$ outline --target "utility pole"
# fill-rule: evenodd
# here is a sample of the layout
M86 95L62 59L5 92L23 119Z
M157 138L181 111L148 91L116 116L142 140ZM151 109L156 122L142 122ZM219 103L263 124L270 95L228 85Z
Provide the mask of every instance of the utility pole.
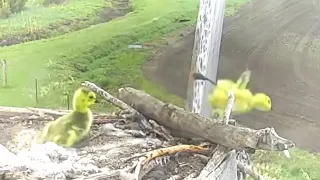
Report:
M216 1L208 0L200 0L200 5L197 22L195 34L193 53L192 57L190 75L189 73L188 94L187 93L188 101L187 110L203 115L207 117L211 116L212 111L207 99L208 96L212 91L214 87L210 82L206 82L198 80L194 81L192 74L196 72L200 73L216 82L217 78L218 65L220 54L220 48L223 24L224 21L225 7L226 0L220 0Z

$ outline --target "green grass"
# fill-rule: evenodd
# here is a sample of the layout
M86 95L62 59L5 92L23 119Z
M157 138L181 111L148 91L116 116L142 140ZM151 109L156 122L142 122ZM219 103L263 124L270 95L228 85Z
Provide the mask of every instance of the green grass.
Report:
M135 11L127 16L105 24L96 25L76 32L50 39L30 42L0 49L1 57L8 59L8 82L10 87L0 90L1 94L6 95L1 97L1 105L26 106L35 105L34 79L38 78L41 96L40 99L42 105L57 107L61 104L61 100L57 94L68 91L70 86L78 84L81 80L88 79L104 87L109 91L114 92L118 87L130 85L141 89L146 88L154 94L161 96L165 96L160 88L144 79L141 72L141 66L150 52L151 51L140 51L129 49L126 46L132 43L140 43L156 39L179 28L194 25L197 16L198 4L197 0L172 1L168 0L159 1L153 0L134 0L133 4ZM180 23L176 20L180 18L190 18L192 21L185 23ZM87 70L81 73L74 67L87 66ZM172 99L169 94L167 98Z
M110 3L105 0L71 0L66 3L61 5L52 5L48 7L45 7L40 4L36 2L28 2L26 5L26 10L20 13L15 14L11 15L9 19L0 19L0 39L14 35L17 36L23 36L32 33L37 34L42 37L49 37L60 34L86 27L97 22L99 20L99 16L104 7L110 7Z
M291 158L286 158L283 153L275 152L268 152L266 151L257 153L255 163L259 170L258 171L265 176L268 176L270 180L273 178L277 178L273 180L320 180L320 153L312 153L298 148L294 148L290 150Z
M226 13L226 16L231 16L236 13L238 12L238 11L241 7L242 6L250 1L251 0L227 0L225 15Z
M198 11L198 0L182 0L178 1L164 0L160 1L154 0L133 0L133 6L134 12L130 13L124 17L105 23L50 39L30 42L0 49L1 57L8 59L8 81L9 87L4 89L0 89L0 105L21 106L35 106L66 107L66 98L65 93L69 93L84 80L89 80L96 83L104 88L114 94L119 87L130 86L144 90L148 93L167 102L173 103L182 106L185 102L176 96L168 93L162 88L146 79L142 74L141 67L148 57L153 53L155 49L141 50L127 49L128 44L150 42L159 39L169 33L182 28L191 27L195 25ZM38 78L39 90L39 103L35 105L35 78ZM190 22L178 23L178 19L190 19Z

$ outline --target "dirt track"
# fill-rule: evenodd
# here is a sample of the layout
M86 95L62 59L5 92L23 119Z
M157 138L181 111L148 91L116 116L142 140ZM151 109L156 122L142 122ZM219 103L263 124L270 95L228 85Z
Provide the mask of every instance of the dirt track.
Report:
M254 112L249 115L237 117L241 123L254 128L275 127L279 134L294 141L299 146L320 152L320 98L318 94L320 90L320 44L320 1L316 0L309 1L293 0L271 0L267 1L257 0L245 6L235 17L226 19L224 36L218 74L219 78L229 78L236 79L247 67L253 71L252 78L249 86L254 92L263 91L269 94L273 100L274 111L267 113ZM177 44L172 44L165 48L163 53L154 59L144 67L146 75L172 92L184 98L186 93L186 87L194 35L190 34L177 42Z

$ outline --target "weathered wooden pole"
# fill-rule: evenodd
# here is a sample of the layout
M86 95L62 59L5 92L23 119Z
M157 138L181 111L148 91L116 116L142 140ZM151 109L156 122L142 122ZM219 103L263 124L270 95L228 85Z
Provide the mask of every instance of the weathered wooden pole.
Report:
M193 112L198 113L206 117L211 117L212 110L208 102L207 98L214 88L211 83L202 81L194 81L193 75L194 71L200 73L213 80L217 81L217 74L220 52L220 48L226 1L222 0L213 1L209 0L200 0L200 4L195 36L192 60L189 78L187 100L188 100L187 109ZM220 147L213 155L213 156L207 165L199 175L198 179L209 180L237 180L237 169L236 154L235 150L230 151L231 154L224 163L221 163L218 168L216 163L227 157L228 148Z
M217 78L217 74L218 64L220 52L220 48L222 32L224 18L225 8L225 0L212 1L210 0L200 0L200 5L196 29L195 34L194 46L190 73L189 77L188 92L188 109L193 112L199 113L204 116L209 117L212 111L209 104L207 100L208 95L214 88L211 83L202 81L194 81L192 75L195 71L205 75L211 79L216 80Z

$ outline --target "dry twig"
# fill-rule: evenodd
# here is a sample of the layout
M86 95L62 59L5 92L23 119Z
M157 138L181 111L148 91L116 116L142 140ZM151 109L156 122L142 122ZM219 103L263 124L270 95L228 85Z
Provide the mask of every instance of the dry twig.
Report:
M146 130L151 130L152 128L147 119L136 110L127 104L115 97L110 94L104 90L93 83L88 81L86 81L81 85L90 89L98 94L104 99L108 102L118 107L123 110L129 110L131 113L133 117L137 117L134 119L140 121L143 126Z
M223 118L225 123L228 124L229 124L229 120L231 116L232 112L232 109L234 105L235 100L235 96L233 92L232 91L228 91L228 103L224 113L224 117Z

